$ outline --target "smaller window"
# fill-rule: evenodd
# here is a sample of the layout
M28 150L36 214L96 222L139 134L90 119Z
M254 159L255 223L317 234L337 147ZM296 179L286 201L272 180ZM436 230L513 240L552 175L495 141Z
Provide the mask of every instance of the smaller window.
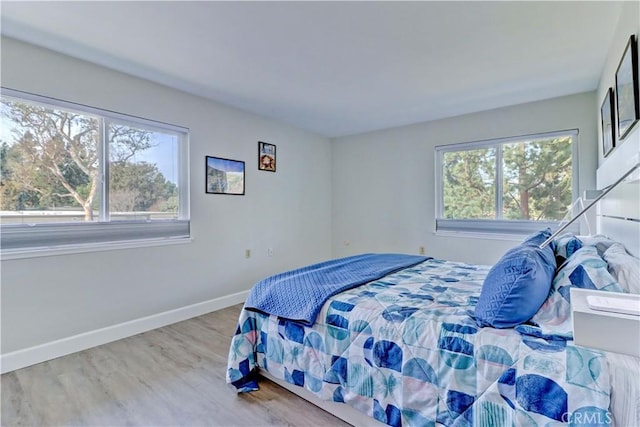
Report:
M436 147L436 231L444 231L501 234L527 234L545 227L556 228L563 220L577 194L577 130L573 130L442 146ZM578 232L577 226L571 231Z

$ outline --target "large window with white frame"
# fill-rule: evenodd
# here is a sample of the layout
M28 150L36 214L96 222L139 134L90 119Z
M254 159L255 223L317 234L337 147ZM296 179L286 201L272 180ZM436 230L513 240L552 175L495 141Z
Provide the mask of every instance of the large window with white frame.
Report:
M158 241L189 238L189 221L188 129L181 127L18 91L2 88L0 99L0 244L2 255L74 247L94 247L105 244Z
M436 232L459 232L512 235L528 234L546 227L556 228L569 212L572 202L578 196L577 167L577 130L562 131L441 146L436 147ZM578 232L577 228L570 231Z

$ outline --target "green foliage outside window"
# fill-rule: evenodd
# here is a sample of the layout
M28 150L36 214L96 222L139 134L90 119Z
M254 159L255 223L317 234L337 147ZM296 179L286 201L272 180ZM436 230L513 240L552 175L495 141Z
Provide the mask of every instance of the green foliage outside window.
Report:
M444 175L444 208L443 217L449 219L495 219L495 197L496 187L495 183L496 153L495 147L474 150L458 151L444 153L443 171Z
M442 171L443 198L442 219L496 219L519 220L562 220L572 201L572 136L562 136L552 138L540 139L494 145L490 147L455 151L443 152ZM502 175L501 185L497 186L498 166ZM501 187L500 197L495 196Z
M572 202L572 157L571 136L547 140L538 140L512 144L504 144L503 149L503 217L507 219L530 220L562 220Z

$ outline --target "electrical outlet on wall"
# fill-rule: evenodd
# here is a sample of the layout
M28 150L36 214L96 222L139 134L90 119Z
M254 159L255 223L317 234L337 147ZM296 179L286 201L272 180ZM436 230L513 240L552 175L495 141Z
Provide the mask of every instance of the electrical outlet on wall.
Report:
M245 252L245 258L247 258L247 259L251 257L251 251L250 249L246 249Z
M272 257L273 255L273 248L269 247L267 250L267 255L268 257Z
M424 246L420 246L419 249L419 254L421 255L425 255L425 248Z

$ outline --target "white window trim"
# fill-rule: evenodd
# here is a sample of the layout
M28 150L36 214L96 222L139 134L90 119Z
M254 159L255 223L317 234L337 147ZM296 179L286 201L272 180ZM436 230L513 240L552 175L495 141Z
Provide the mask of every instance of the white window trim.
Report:
M493 220L459 219L443 219L443 195L444 191L443 172L443 161L444 153L483 148L496 147L509 143L521 142L533 139L549 139L558 136L572 136L572 200L576 199L579 195L579 129L566 130L532 134L510 137L436 146L435 151L435 216L435 228L434 233L438 235L477 236L507 236L520 237L548 227L554 229L561 225L564 221L537 221L515 220L502 220L500 209L496 213L499 217ZM502 167L496 169L496 206L501 206L502 190ZM579 235L579 224L575 223L568 231ZM502 150L497 150L497 164L501 164L501 156Z
M0 254L0 260L14 260L52 256L70 255L115 250L133 249L184 244L188 244L193 242L194 238L184 238L164 238L102 243L92 243L42 248L30 248L19 250L2 251Z
M45 107L61 108L88 115L97 116L101 121L101 135L98 148L101 156L101 171L102 181L100 210L97 222L73 223L0 224L0 256L2 260L130 248L185 243L191 242L190 230L189 133L188 128L115 112L12 89L1 87L1 95L40 104ZM108 193L109 189L106 162L108 148L104 142L105 124L112 121L123 124L176 135L178 139L178 177L179 199L178 218L174 220L110 221L103 208L108 201Z

